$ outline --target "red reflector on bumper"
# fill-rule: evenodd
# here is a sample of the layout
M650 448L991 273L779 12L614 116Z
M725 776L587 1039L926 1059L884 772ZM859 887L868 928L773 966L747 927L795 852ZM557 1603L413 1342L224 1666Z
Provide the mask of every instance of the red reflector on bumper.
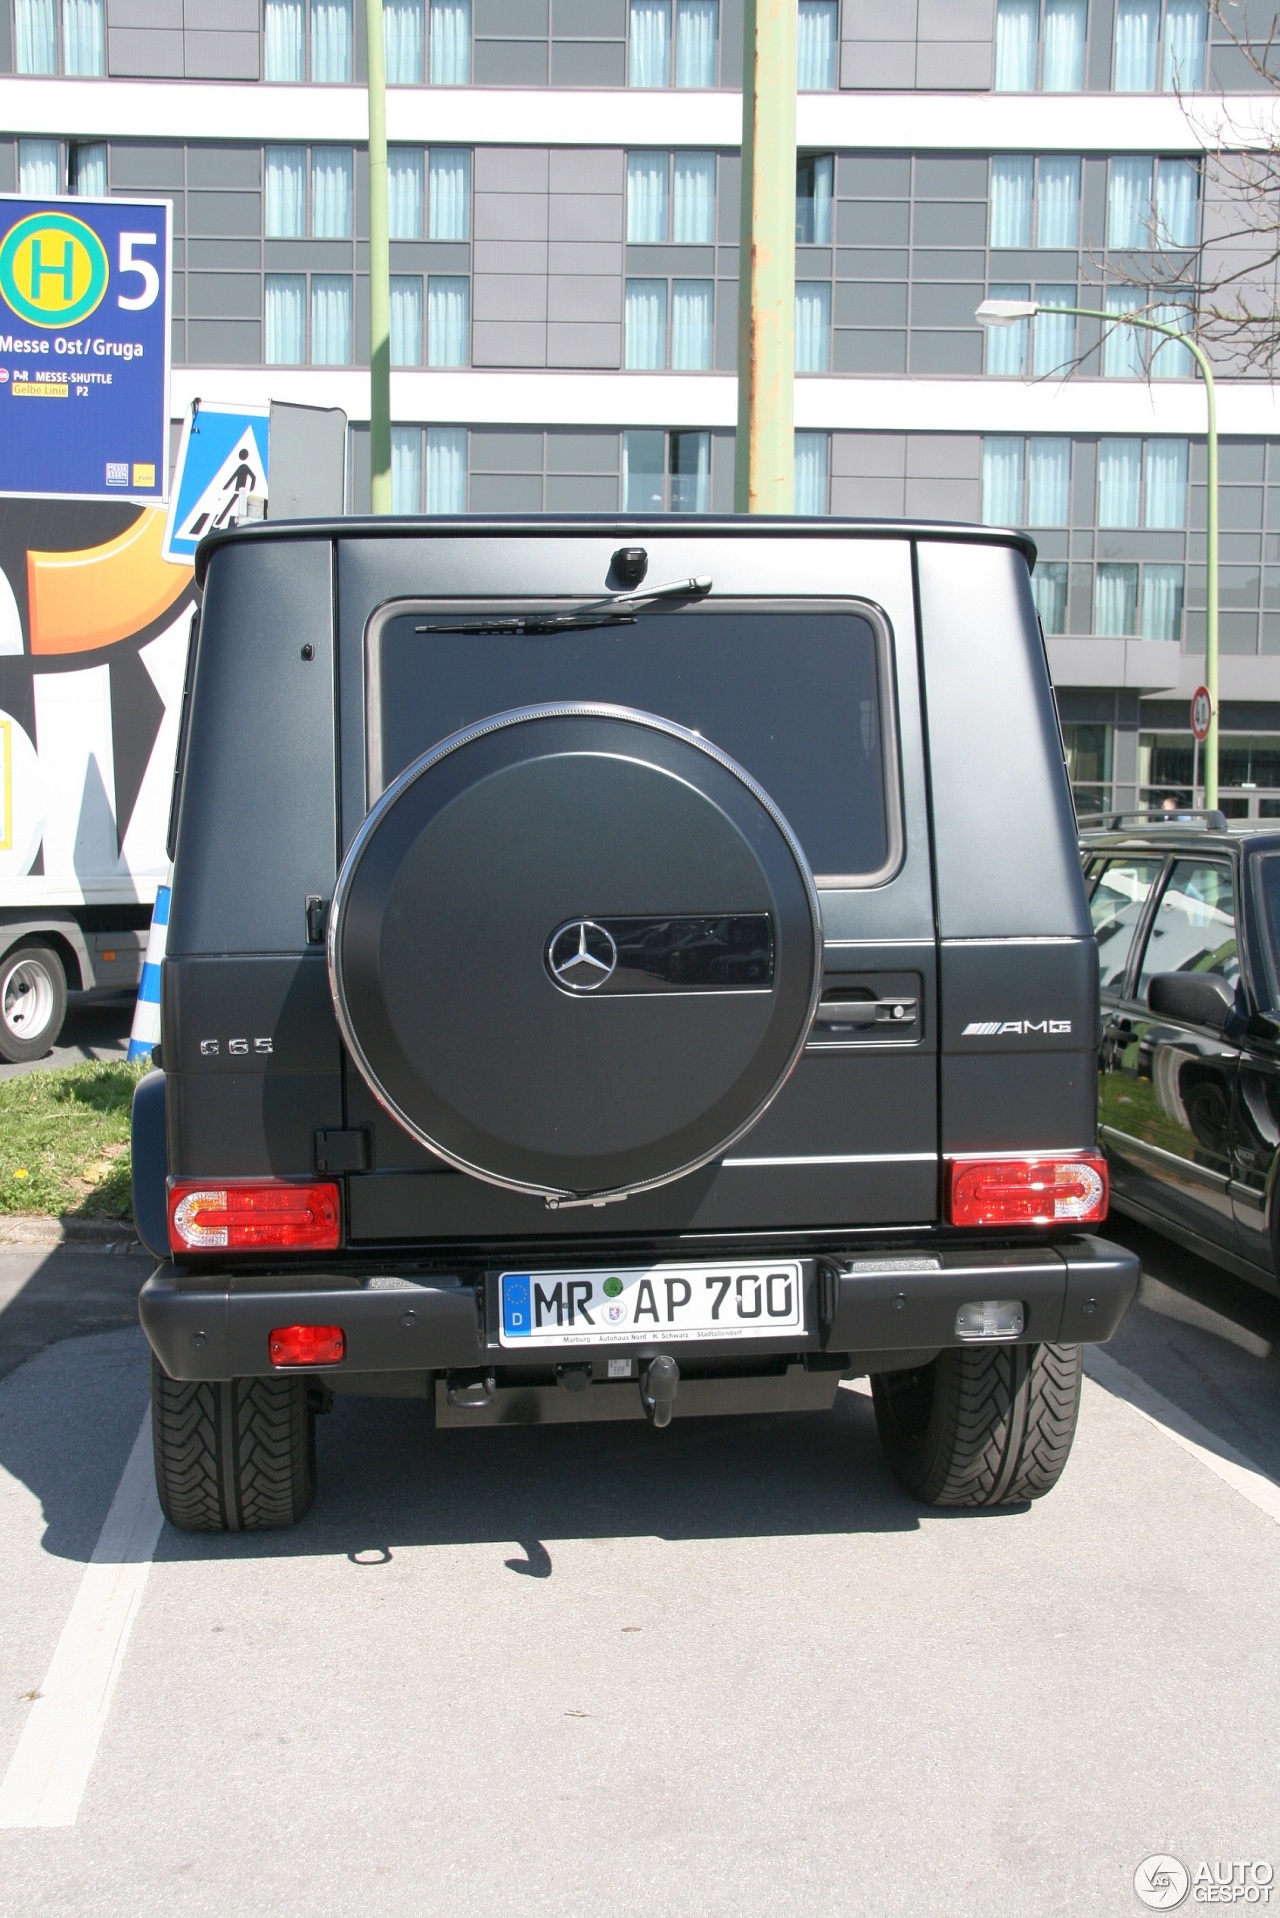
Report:
M958 1226L979 1226L1101 1223L1107 1216L1109 1187L1105 1159L1099 1154L1058 1157L949 1161L947 1221Z
M335 1250L340 1244L339 1198L337 1184L326 1182L250 1181L217 1183L212 1181L175 1181L169 1190L169 1237L175 1253L212 1250Z
M269 1336L269 1355L273 1365L310 1367L340 1363L345 1357L345 1334L341 1327L295 1325L273 1329Z

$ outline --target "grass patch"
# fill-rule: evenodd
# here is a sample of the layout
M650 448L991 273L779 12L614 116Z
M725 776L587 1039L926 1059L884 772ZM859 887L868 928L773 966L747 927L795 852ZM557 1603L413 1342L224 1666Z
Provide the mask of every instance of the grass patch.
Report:
M51 1070L39 1070L0 1081L0 1214L72 1215L81 1217L126 1218L131 1210L129 1138L132 1093L146 1066L110 1060Z

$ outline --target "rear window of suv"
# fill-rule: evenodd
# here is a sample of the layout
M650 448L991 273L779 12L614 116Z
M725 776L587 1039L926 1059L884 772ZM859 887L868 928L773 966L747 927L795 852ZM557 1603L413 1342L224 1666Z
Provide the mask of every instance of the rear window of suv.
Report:
M424 625L475 623L490 614L490 607L421 605L383 617L371 636L369 703L370 800L432 745L495 714L554 701L598 701L655 714L695 731L735 759L769 794L794 829L816 874L865 882L886 872L894 851L892 727L885 724L886 637L869 618L842 606L783 603L740 606L724 602L702 607L638 609L636 623L529 635L422 631ZM502 616L524 610L506 602Z

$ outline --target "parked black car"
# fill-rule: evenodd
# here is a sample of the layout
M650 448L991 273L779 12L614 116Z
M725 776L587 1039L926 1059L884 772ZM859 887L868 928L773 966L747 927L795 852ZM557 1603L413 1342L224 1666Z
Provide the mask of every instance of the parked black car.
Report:
M1278 1289L1280 1137L1280 827L1229 824L1220 814L1116 823L1116 829L1084 834L1085 870L1099 955L1103 1031L1099 1086L1099 1128L1111 1171L1113 1204L1220 1265L1273 1291Z
M206 542L178 773L172 905L163 981L163 1069L142 1082L134 1109L134 1209L159 1264L140 1306L155 1356L153 1409L158 1483L169 1518L194 1529L289 1523L313 1496L312 1419L335 1392L421 1396L442 1426L830 1409L841 1378L870 1374L881 1438L901 1482L929 1502L986 1505L1038 1496L1061 1474L1076 1423L1083 1341L1110 1337L1136 1289L1136 1261L1090 1234L1106 1210L1105 1164L1095 1144L1097 973L1065 768L1021 537L954 526L680 519L268 523Z

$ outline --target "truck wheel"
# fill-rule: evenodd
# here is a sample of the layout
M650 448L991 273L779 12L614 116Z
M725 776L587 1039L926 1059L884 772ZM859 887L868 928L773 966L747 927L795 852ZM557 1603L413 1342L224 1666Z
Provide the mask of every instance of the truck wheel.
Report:
M298 1522L311 1507L315 1490L314 1412L309 1402L307 1381L299 1378L254 1378L217 1382L173 1381L152 1357L152 1427L157 1488L164 1516L177 1528L193 1531L255 1530L288 1526Z
M59 1036L66 1011L67 983L61 962L52 948L35 942L13 948L0 962L0 1057L13 1064L38 1059L49 1052Z
M1082 1385L1082 1346L1043 1344L973 1347L945 1350L930 1365L873 1376L871 1383L879 1436L892 1470L904 1488L929 1505L992 1506L1041 1497L1055 1485L1066 1464L1076 1428Z

